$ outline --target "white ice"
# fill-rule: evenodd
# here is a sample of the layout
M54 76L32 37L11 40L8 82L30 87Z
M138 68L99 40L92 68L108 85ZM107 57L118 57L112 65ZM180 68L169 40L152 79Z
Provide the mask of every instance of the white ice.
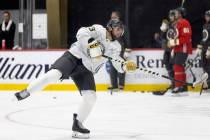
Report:
M179 97L157 96L147 93L115 93L111 95L107 92L98 92L98 99L95 108L84 125L91 130L91 140L210 140L210 97L207 93L200 96L197 94L190 94L190 96ZM13 93L15 92L5 91L0 93L0 140L72 140L71 136L72 114L76 111L81 99L79 93L67 92L43 92L32 95L27 99L20 102L14 100Z

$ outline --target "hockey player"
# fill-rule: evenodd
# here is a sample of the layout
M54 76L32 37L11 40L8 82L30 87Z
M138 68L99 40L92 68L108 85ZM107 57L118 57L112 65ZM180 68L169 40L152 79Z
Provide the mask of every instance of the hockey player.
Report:
M177 37L177 33L174 27L176 22L175 21L175 10L170 10L169 13L169 21L166 19L164 19L160 28L161 32L161 45L164 50L163 61L166 67L167 72L168 70L168 75L172 78L174 78L174 75L173 66L171 54L172 48L167 47L167 41L170 39L175 39ZM174 82L172 81L170 86L172 90L174 87Z
M114 67L110 61L110 73L111 87L107 88L111 90L111 91L115 91L122 90L124 89L125 81L125 77L126 73L119 73ZM121 46L120 55L124 60L128 60L127 59L130 54L131 50L129 44L130 41L129 40L128 28L124 25L124 33L122 37L117 38L117 40L120 44ZM122 21L121 14L119 11L112 11L110 20L109 21L107 24L107 28L112 28L108 26L110 26L110 21L111 23L113 19L114 20Z
M94 79L93 75L98 72L98 71L107 60L107 59L102 56L105 55L111 57L115 59L124 60L119 56L120 50L119 52L120 44L114 39L122 36L123 32L123 24L119 21L113 21L109 30L100 25L95 24L95 25L88 27L83 27L79 29L76 36L77 42L73 43L70 49L64 53L61 57L56 60L48 72L42 76L31 82L25 90L15 93L18 100L21 100L26 98L32 94L42 89L47 85L63 79L71 77L78 88L83 98L83 102L81 104L77 114L73 114L73 124L72 128L73 134L72 136L78 138L89 138L90 131L83 126L83 122L85 121L92 109L96 101L96 88ZM132 61L126 61L125 63L113 62L114 67L120 72L129 71L135 71L137 65Z
M208 73L209 76L210 74L210 10L209 10L205 12L205 19L206 23L203 26L203 35L202 40L201 40L199 45L197 45L196 54L196 55L200 55L201 56L202 64L203 71ZM208 82L204 82L204 87L205 89L209 89L210 87L210 78L208 78Z
M168 46L169 48L173 48L172 51L174 62L173 68L174 72L174 77L176 80L185 81L186 81L185 67L184 66L185 63L189 54L192 54L192 44L191 40L192 32L190 23L185 19L182 17L184 17L186 13L184 8L180 7L175 10L176 25L175 26L177 33L177 38L168 40ZM187 87L185 84L177 82L175 82L175 87L172 92L173 93L177 93L187 91Z

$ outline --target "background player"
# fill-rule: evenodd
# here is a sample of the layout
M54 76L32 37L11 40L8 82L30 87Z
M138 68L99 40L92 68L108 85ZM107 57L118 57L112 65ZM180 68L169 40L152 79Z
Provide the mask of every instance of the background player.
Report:
M175 10L176 25L175 26L177 33L177 38L173 39L169 39L168 43L168 47L171 48L173 48L172 53L174 53L174 63L173 67L174 73L174 77L176 80L185 81L186 81L185 67L184 66L186 61L189 54L192 54L192 41L191 43L192 31L191 26L188 20L187 20L183 18L186 14L186 12L184 8L180 7ZM177 93L187 91L187 87L185 84L181 83L175 82L175 87L172 92L173 93Z
M58 59L57 59L48 72L34 81L32 81L26 89L15 94L18 100L21 100L26 98L31 94L36 92L42 89L50 83L54 83L60 80L71 77L78 88L83 98L83 100L79 108L78 113L73 115L73 124L72 128L73 132L73 137L82 138L88 138L90 131L83 126L83 122L85 121L92 109L96 101L96 88L94 79L93 74L97 73L98 71L107 60L106 58L102 57L102 55L106 55L115 59L123 60L120 56L119 48L121 47L117 40L115 42L115 38L122 36L124 28L121 21L112 21L111 25L109 25L113 28L108 30L100 25L94 25L90 27L83 27L78 30L77 35L77 42L71 45L71 48L67 51ZM136 64L132 61L127 61L123 64L118 62L112 62L114 67L120 72L122 73L125 71L134 71L136 68Z
M168 20L164 19L160 28L161 30L161 45L164 50L163 61L166 67L167 72L170 77L174 78L173 64L172 60L171 51L172 53L172 48L169 48L167 45L167 41L170 39L175 39L177 37L177 33L174 27L175 27L176 20L175 19L175 10L170 10L169 13L169 23ZM172 80L171 83L170 87L173 89L174 87L174 83Z
M197 45L196 54L201 56L202 66L203 70L208 73L209 76L210 74L210 10L209 10L205 12L205 19L206 23L203 26L203 32L202 30L203 35L202 40L201 40L199 45ZM210 76L207 81L209 81L204 83L204 89L206 89L210 88Z
M123 90L124 89L125 79L125 73L119 73L114 67L111 62L109 62L110 66L110 73L111 87L107 88L113 91ZM119 42L121 46L120 56L125 60L127 60L128 56L130 55L131 49L129 49L129 37L128 28L124 25L123 24L124 28L124 34L118 38L117 39ZM112 11L111 15L110 20L107 24L107 28L111 28L110 25L113 19L114 20L122 21L122 17L120 12L118 11Z

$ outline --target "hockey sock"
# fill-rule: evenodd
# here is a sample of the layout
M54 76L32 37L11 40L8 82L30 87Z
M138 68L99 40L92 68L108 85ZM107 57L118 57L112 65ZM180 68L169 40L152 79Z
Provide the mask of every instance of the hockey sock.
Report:
M34 81L31 82L27 88L27 91L31 94L38 91L42 90L45 86L51 83L55 83L55 82L59 81L59 80L62 76L62 74L59 70L53 69L49 71L43 75L39 77Z
M184 81L185 83L186 79L186 76L184 66L178 65L175 64L174 67L174 78L177 80ZM176 82L175 83L175 87L180 87L184 85L184 83Z
M85 90L81 91L81 92L83 99L83 100L79 108L78 113L78 119L82 124L85 121L92 109L96 101L96 95L95 91L91 90Z

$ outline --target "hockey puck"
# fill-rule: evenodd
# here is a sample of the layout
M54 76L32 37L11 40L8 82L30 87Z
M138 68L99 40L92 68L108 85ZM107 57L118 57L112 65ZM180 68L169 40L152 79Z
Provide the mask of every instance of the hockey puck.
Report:
M53 99L57 99L58 98L54 96Z

